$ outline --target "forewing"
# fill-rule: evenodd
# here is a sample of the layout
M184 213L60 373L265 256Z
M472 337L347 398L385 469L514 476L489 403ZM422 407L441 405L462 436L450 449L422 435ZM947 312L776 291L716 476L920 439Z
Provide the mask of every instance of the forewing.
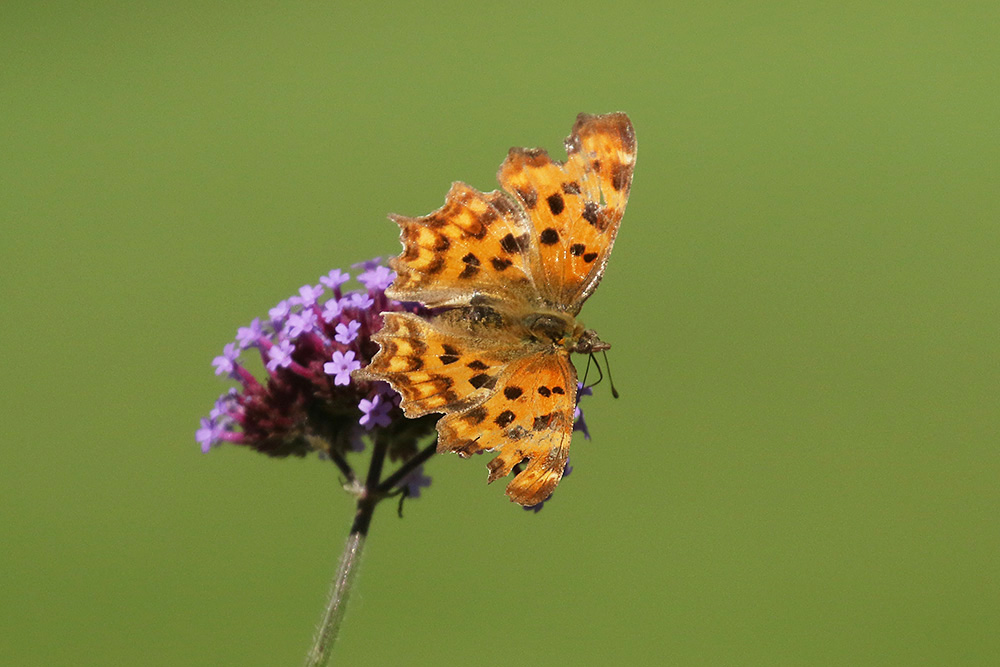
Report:
M389 216L400 226L403 253L389 262L398 275L387 293L391 298L402 301L418 301L429 307L451 305L466 302L475 294L487 294L509 300L522 293L531 282L526 249L529 237L530 224L525 214L508 194L498 191L484 193L457 181L452 187L442 208L424 217Z
M568 157L565 163L553 160L543 149L512 148L497 174L501 186L515 197L530 217L532 247L537 249L537 254L529 254L531 276L542 295L552 302L564 304L575 314L599 282L616 236L629 195L636 154L636 142L633 127L625 113L602 115L579 114L570 136L565 141Z

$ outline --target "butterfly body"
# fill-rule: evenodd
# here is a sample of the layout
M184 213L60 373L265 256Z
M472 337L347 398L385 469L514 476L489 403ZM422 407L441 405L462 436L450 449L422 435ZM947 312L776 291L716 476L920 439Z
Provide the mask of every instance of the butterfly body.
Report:
M385 313L383 329L373 337L381 347L369 366L355 374L362 379L388 381L401 396L401 407L410 418L440 411L438 449L465 456L486 451L500 452L489 464L489 482L509 474L518 464L527 463L508 485L507 492L513 501L532 506L548 497L562 476L568 454L578 382L569 354L594 352L611 347L575 318L601 278L627 201L635 155L635 135L625 113L598 116L580 114L566 145L568 160L556 163L541 149L511 149L498 174L503 189L484 194L462 183L454 183L442 209L421 218L391 216L400 227L404 253L390 262L398 277L386 292L392 299L422 303L431 314Z

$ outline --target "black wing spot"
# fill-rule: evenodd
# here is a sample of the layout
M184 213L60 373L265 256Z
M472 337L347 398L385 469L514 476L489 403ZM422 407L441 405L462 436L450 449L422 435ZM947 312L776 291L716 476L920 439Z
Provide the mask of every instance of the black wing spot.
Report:
M490 384L494 380L490 375L484 373L480 373L470 378L469 382L474 388L478 389Z
M564 183L561 185L562 189L566 194L579 195L581 192L580 184L574 180L570 182Z
M467 367L474 370L486 370L489 366L479 360L475 360L467 364Z
M511 410L506 410L502 412L495 418L494 423L501 427L505 427L511 423L515 420L515 415Z
M487 409L483 406L479 406L470 410L463 415L463 419L464 419L473 425L477 425L483 422L487 415Z
M460 356L452 355L445 354L443 355L439 355L439 359L443 365L449 365L458 361Z
M526 235L523 235L516 237L509 233L501 240L500 244L503 251L509 254L514 254L519 252L525 248L527 241Z
M627 183L631 173L630 165L618 164L612 168L612 187L617 191L621 191Z
M597 227L599 219L598 214L598 204L595 202L587 202L581 215L590 225Z
M559 193L555 193L546 198L548 205L553 215L558 215L565 209L565 204L562 195Z
M504 390L505 397L509 400L515 400L523 394L523 388L516 386L507 386Z
M564 389L560 386L553 386L551 390L553 394L558 394L562 395L566 393L565 392Z
M434 275L440 272L444 267L445 262L444 255L442 254L435 257L434 259L426 268L422 269L422 272L428 275Z
M504 258L495 257L491 259L492 265L496 271L501 272L507 269L512 265L512 261L508 259Z
M575 256L581 256L585 251L587 247L583 244L577 243L570 246L570 253Z
M597 253L588 253L584 255L583 254L583 259L586 263L590 263L594 261L597 257Z
M544 386L539 386L538 389L538 393L544 397L550 397L552 392L551 393L550 389Z
M462 261L469 265L478 267L480 265L480 261L476 255L470 252L462 258Z
M553 228L549 227L541 232L539 239L542 244L549 245L553 245L559 241L559 233Z

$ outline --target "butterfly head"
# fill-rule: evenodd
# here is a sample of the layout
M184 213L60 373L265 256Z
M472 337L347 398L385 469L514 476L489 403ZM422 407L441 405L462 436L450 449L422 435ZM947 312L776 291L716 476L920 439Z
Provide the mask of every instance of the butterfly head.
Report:
M585 329L576 337L570 351L582 354L591 354L610 349L611 345L606 342L601 340L595 331L591 329Z
M602 341L594 330L585 328L567 313L555 311L534 313L524 320L524 325L528 331L529 337L534 340L549 341L557 348L562 348L570 352L584 354L590 354L610 349L610 344Z

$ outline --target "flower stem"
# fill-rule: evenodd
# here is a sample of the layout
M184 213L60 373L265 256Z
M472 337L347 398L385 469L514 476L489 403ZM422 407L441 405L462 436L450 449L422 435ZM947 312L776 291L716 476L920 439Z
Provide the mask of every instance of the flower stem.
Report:
M335 576L332 582L328 602L306 661L306 667L324 667L328 662L344 616L350 592L357 575L361 555L370 526L375 507L384 496L377 492L389 441L380 434L375 440L374 449L364 488L358 499L355 517Z
M331 585L329 600L306 661L307 667L322 667L328 663L345 611L350 591L357 574L362 550L366 540L366 532L352 531L347 540L336 574ZM373 503L368 510L367 525L370 521ZM359 501L359 516L361 512L361 505Z
M415 469L424 463L436 453L436 442L429 445L423 450L419 452L405 462L392 474L380 483L377 490L381 494L388 494L393 491L394 487L398 484Z

